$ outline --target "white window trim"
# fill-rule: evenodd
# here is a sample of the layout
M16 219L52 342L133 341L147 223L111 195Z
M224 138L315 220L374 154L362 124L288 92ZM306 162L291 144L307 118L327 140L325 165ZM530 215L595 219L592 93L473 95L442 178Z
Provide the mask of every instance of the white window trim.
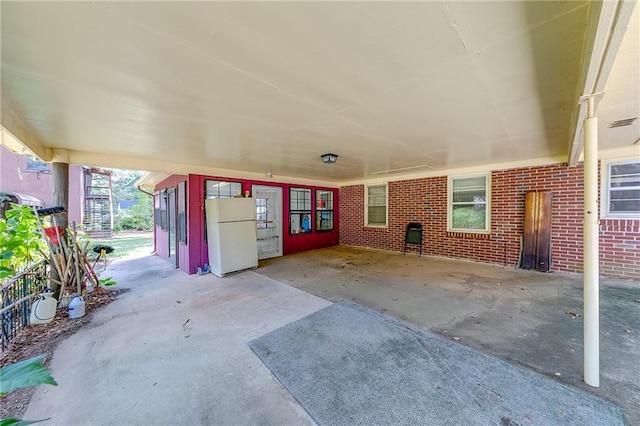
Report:
M620 158L618 159L613 159L601 160L601 177L600 192L601 196L600 205L600 218L605 219L640 219L640 214L636 213L609 213L609 190L610 166L613 165L638 162L638 158Z
M388 193L389 187L388 182L381 182L383 183L368 184L364 185L364 226L371 228L388 228L389 222L389 198ZM385 225L372 225L368 223L368 188L371 187L382 186L385 185L385 199L386 203L385 216Z
M481 173L462 175L452 175L448 176L447 199L447 232L456 232L480 234L491 234L491 192L492 187L491 180L491 172L487 172L485 173ZM485 229L483 230L476 229L454 228L452 226L452 194L453 186L452 184L454 179L473 178L476 177L486 177L486 200L485 223Z

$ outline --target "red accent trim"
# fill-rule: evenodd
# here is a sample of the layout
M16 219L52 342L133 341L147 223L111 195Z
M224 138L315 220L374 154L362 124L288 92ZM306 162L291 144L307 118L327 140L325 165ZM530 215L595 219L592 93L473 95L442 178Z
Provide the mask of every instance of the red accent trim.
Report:
M156 191L175 186L181 181L187 181L187 245L181 244L179 248L180 257L179 261L180 269L190 274L196 273L196 268L208 262L208 247L204 240L204 185L205 180L222 180L241 183L243 193L251 190L252 185L270 186L282 188L283 194L283 251L285 255L302 251L337 245L339 241L340 228L339 223L340 201L338 188L322 187L306 185L296 185L267 181L237 179L220 176L192 175L172 175L154 187ZM312 232L304 235L290 235L288 231L289 207L289 189L292 187L312 189L312 199L315 200L315 190L334 190L334 229L330 231L315 232L316 210L312 208ZM165 251L159 245L167 243L162 234L167 232L156 227L156 251L159 256L166 257Z

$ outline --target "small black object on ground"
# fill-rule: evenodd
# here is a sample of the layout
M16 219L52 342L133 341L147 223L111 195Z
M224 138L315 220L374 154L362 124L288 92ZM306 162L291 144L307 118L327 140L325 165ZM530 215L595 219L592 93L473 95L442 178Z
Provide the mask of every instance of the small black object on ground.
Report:
M54 214L62 213L66 211L66 208L63 206L55 206L57 207L53 207L37 209L37 212L39 216L46 216Z
M106 245L97 245L93 247L92 251L98 254L102 254L103 249L106 254L112 253L114 250L114 248L110 246Z

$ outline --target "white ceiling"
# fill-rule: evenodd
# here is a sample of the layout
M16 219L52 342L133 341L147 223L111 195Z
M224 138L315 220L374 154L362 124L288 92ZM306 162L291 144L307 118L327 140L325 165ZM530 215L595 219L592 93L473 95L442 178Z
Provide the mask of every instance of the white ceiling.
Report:
M238 175L254 173L331 182L346 182L413 173L553 157L566 158L573 133L572 122L580 92L588 38L589 1L425 2L11 2L2 1L2 124L36 152L51 152L50 148L68 149L70 158L105 166L181 172L226 169ZM640 134L640 120L626 128L606 129L609 121L640 116L640 41L637 6L600 103L601 149L630 147ZM318 157L327 151L340 155L337 163L328 167Z
M608 127L613 121L640 116L640 7L636 6L618 51L617 58L611 69L611 73L607 81L602 100L597 112L601 129L600 136L602 146L606 148L614 148L628 146L640 138L640 118L636 119L631 126L609 129ZM640 157L640 145L636 145L638 149L637 153Z

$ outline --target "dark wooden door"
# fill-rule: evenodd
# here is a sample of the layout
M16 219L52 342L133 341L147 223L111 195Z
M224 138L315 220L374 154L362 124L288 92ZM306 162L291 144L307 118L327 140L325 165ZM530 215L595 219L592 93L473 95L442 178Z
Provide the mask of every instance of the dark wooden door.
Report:
M547 272L551 265L551 233L552 211L552 191L547 191L543 192L529 192L526 194L523 245L522 269L536 269L543 272Z

